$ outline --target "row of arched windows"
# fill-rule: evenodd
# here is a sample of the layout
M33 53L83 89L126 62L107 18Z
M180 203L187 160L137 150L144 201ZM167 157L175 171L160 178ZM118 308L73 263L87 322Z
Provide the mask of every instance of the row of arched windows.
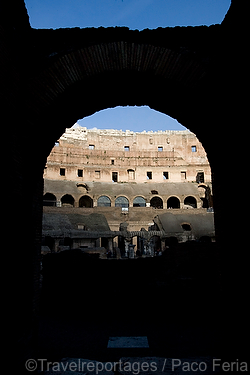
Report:
M54 194L46 193L43 198L43 206L57 206L57 200ZM84 207L89 208L93 207L93 199L87 195L83 195L79 200L79 207ZM60 205L65 206L75 206L75 200L72 195L66 194L61 198ZM120 196L115 199L115 207L128 208L129 206L129 199L124 196ZM180 208L180 199L174 196L170 196L167 201L167 208L171 208L176 209ZM111 200L108 196L102 195L97 200L97 207L111 207ZM156 208L163 209L163 201L161 197L155 196L150 201L150 206ZM133 201L133 207L146 207L146 199L140 196L136 196ZM184 200L184 205L189 206L193 208L197 208L197 201L195 197L191 196L187 196Z

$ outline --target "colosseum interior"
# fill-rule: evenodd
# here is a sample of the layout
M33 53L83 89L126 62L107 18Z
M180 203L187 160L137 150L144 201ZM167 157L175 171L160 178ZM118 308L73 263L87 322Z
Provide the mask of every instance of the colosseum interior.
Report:
M120 318L113 298L119 296L121 311L126 308L126 318L122 322L129 332L128 319L135 325L132 302L139 299L138 314L151 334L157 333L162 357L187 355L191 357L199 353L236 362L248 357L248 341L249 303L248 220L244 218L248 212L246 187L248 138L247 127L249 120L246 90L248 72L247 53L248 38L247 3L243 0L233 0L223 21L217 25L186 27L166 27L150 30L130 30L126 27L98 28L35 29L31 27L28 14L23 0L1 1L0 8L1 39L0 80L2 131L2 143L7 145L6 159L3 164L5 193L3 238L9 239L10 249L3 248L3 266L8 270L6 284L9 298L3 306L8 321L6 342L10 343L11 367L21 374L28 358L35 358L43 337L45 350L38 359L52 354L70 356L74 343L80 346L74 353L86 356L90 347L97 351L105 341L103 337L109 326L106 319L100 331L102 313L109 297L112 318ZM153 272L150 264L139 281L140 293L131 286L137 275L125 272L123 295L119 293L116 279L119 275L119 268L103 273L103 279L96 271L86 274L86 285L94 284L100 286L99 295L103 294L102 304L96 310L99 319L91 326L94 330L75 337L80 327L69 330L59 322L66 307L75 315L79 310L80 302L85 302L83 314L87 312L86 299L91 296L87 287L79 289L72 300L75 285L70 289L65 289L68 285L57 283L56 266L52 271L48 291L55 284L61 293L56 301L56 293L45 307L47 317L55 323L45 329L40 311L41 246L43 234L42 221L43 210L105 210L111 207L98 207L98 199L103 193L99 191L95 197L91 194L99 169L93 170L88 186L77 187L79 168L86 174L92 171L79 165L72 169L64 164L65 176L60 176L57 169L58 183L67 178L68 172L75 177L68 181L62 181L70 187L44 190L44 169L48 155L61 135L78 120L103 109L128 105L146 105L172 117L196 134L206 151L211 168L216 246L216 253L210 252L210 257L200 253L169 253L167 277L176 274L170 272L184 269L185 262L196 277L191 279L183 274L164 290L161 278L154 288L147 284L148 276L156 277L161 265ZM136 191L131 194L119 190L119 194L129 198L129 215L139 207L133 207L135 197L140 196L149 204L154 195L162 200L163 208L145 207L154 212L147 224L164 210L170 213L184 211L185 196L193 196L201 204L196 191L179 191L177 195L181 209L167 209L167 200L173 193L158 189L158 194L151 193L154 187L144 191ZM157 173L165 186L180 183L171 179L189 178L188 171L170 163L153 173L153 168L142 170L141 178L145 180L145 173L152 172L152 182L149 174L144 186L152 186ZM112 175L106 173L107 183L124 188L129 183L120 181L136 176L137 166L130 166L118 178L118 182L111 183ZM55 198L49 195L48 200L65 207L43 206L43 194L54 192ZM165 141L156 144L153 152L160 154L168 151ZM106 192L112 207L122 213L122 207L113 206L118 195ZM87 201L79 203L81 196L87 196L92 208L76 207ZM187 181L182 185L189 186L196 185L196 174L192 171L193 182ZM65 216L67 230L72 231L77 221L70 223ZM178 255L188 254L181 265L176 261ZM124 218L119 233L129 231ZM109 172L119 172L118 168L113 169L111 158ZM107 291L107 281L113 282L111 291ZM53 315L51 308L58 305L58 313ZM74 200L62 199L65 194L71 195ZM103 231L109 228L107 219L103 224ZM133 152L131 143L131 150L119 150L123 154ZM62 272L62 282L69 271ZM60 346L70 350L58 352ZM206 175L204 166L205 184L209 184ZM200 209L185 209L189 213ZM145 258L146 262L160 258ZM196 268L197 260L203 261ZM132 267L137 261L131 260ZM76 316L70 322L74 324Z
M81 246L94 248L102 246L113 253L113 248L119 248L117 240L105 240L103 230L96 225L95 230L100 231L98 239L96 232L91 242L84 232L92 230L93 214L103 215L107 223L107 229L115 232L112 238L116 238L121 226L125 223L128 232L140 232L142 228L146 231L161 228L162 233L158 236L160 240L155 242L150 254L153 255L157 249L163 250L170 237L179 242L204 239L214 240L211 171L205 150L195 135L188 130L180 131L167 130L163 131L135 132L131 131L90 129L76 125L67 129L55 144L48 158L44 172L44 216L43 225L44 245L49 245L54 252L60 250L63 239L71 236L63 219L66 215L71 224L71 230L75 231L71 246L76 247ZM129 242L134 245L134 253L140 248L140 253L147 253L140 245L139 236L134 233Z

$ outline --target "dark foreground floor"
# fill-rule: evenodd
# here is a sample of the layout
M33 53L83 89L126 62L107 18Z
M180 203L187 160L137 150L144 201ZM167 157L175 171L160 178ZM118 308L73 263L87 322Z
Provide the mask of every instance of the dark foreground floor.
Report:
M89 258L76 251L44 256L43 283L39 323L38 358L46 358L55 361L65 357L93 359L99 361L111 361L126 356L191 357L209 356L220 357L222 335L221 328L221 298L220 269L216 246L212 244L184 244L169 250L162 257L128 260L101 260ZM111 349L106 347L110 336L144 336L148 338L149 348L125 349Z

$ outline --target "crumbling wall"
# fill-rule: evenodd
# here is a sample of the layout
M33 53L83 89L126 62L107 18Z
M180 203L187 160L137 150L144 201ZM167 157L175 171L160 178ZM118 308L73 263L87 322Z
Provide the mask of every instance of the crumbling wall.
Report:
M117 173L117 182L146 182L159 183L165 180L173 182L182 181L182 173L185 173L185 181L196 181L197 173L202 172L206 183L211 183L211 171L205 150L195 135L189 131L176 131L140 132L113 130L88 129L79 127L66 130L53 148L48 158L44 174L45 179L63 180L112 182L112 171ZM152 180L148 179L147 171L152 173ZM64 173L60 174L61 168L64 168Z

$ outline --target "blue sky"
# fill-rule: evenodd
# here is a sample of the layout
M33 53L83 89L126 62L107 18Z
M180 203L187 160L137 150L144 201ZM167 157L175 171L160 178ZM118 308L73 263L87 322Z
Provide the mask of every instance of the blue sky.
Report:
M98 112L91 116L86 117L83 119L78 121L78 125L84 126L90 129L94 127L101 129L106 129L131 130L137 132L145 131L170 130L185 130L185 128L175 120L168 116L157 111L153 110L146 106L140 107L116 107L112 109L108 109Z
M221 23L230 5L230 0L25 0L26 5L30 18L31 26L35 28L85 27L112 26L126 26L132 29L138 29L164 27L183 26L210 25L216 23Z
M93 27L126 26L132 29L137 29L141 30L147 28L151 29L159 27L189 26L208 25L221 23L230 5L231 0L25 0L26 5L30 19L31 26L34 28L43 28L88 27ZM107 109L78 121L80 125L89 128L97 127L102 129L107 128L138 131L149 130L180 130L185 129L177 121L167 116L143 106L144 107L117 107L113 109Z

